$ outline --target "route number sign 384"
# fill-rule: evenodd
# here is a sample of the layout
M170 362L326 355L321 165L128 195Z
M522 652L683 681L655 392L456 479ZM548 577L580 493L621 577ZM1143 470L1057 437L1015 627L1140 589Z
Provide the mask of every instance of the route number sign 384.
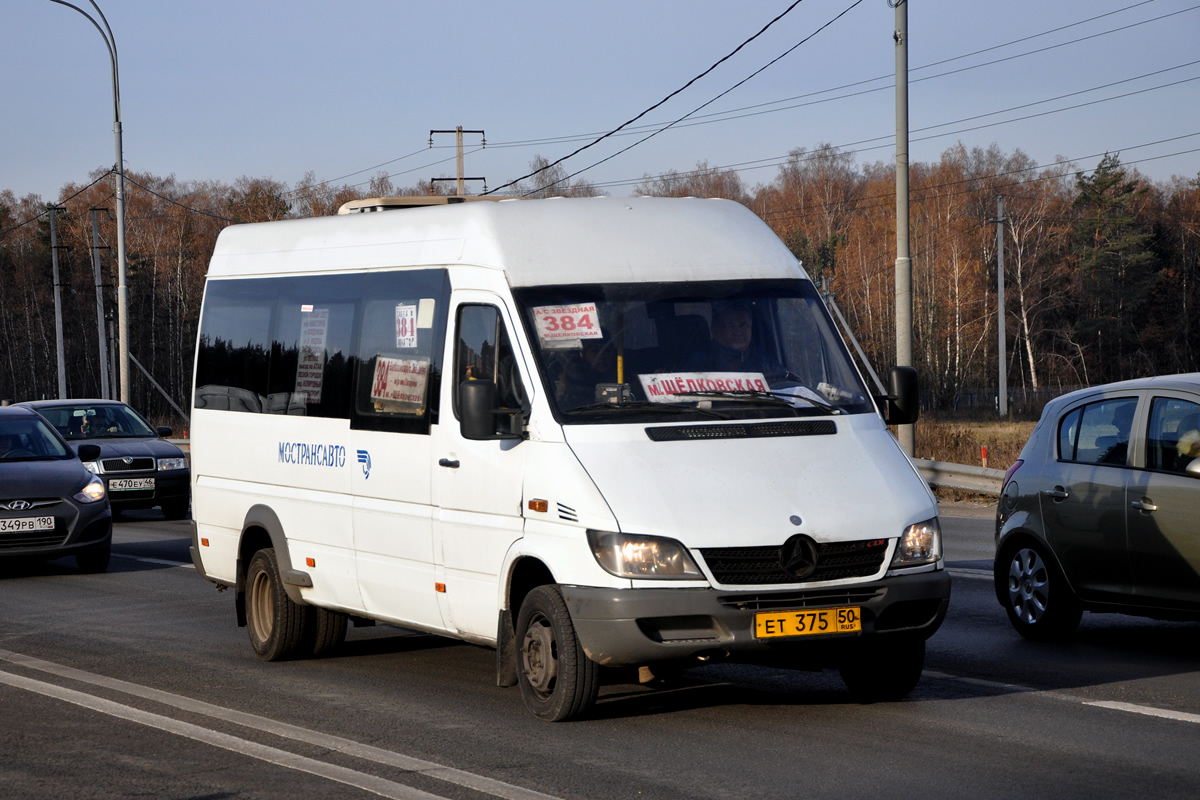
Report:
M544 346L569 346L583 339L602 338L603 334L600 327L594 303L557 306L546 306L533 308L535 325L539 339Z

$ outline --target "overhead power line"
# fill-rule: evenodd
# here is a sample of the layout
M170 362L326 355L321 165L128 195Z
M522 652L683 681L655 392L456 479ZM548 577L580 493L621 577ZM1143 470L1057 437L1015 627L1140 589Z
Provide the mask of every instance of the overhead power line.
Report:
M624 148L551 184L552 186L567 180L593 168L639 145L681 122L707 106L741 86L785 57L823 31L858 5L864 0L856 0L853 3L809 35L771 61L711 99L674 121L663 126Z
M690 127L750 117L893 89L893 84L828 97L806 103L795 104L772 109L768 107L799 100L803 100L894 78L891 73L763 103L755 104L699 116L693 122L675 127ZM911 83L918 83L1031 56L1133 28L1199 9L1198 4L1181 10L1067 41L969 66L912 79ZM1141 3L1054 29L916 67L910 71L915 72L1006 47L1080 25L1151 2L1156 0L1144 0ZM594 132L543 138L490 143L493 149L533 146L577 141L597 135ZM641 126L635 126L622 132L620 136L632 136L658 127L663 123L648 123Z
M492 194L553 167L608 138L662 105L691 86L714 70L764 33L777 22L799 5L804 0L795 0L792 4L765 25L756 33L741 43L733 50L679 88L616 128L600 136L591 142L577 149L571 153L524 176L485 193Z

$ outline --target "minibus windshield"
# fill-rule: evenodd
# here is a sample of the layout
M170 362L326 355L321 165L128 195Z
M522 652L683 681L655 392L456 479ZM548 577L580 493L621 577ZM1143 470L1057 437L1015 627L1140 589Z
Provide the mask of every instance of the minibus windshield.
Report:
M801 279L669 283L581 284L519 288L514 293L557 418L565 424L673 419L739 419L872 413L875 408L812 282Z

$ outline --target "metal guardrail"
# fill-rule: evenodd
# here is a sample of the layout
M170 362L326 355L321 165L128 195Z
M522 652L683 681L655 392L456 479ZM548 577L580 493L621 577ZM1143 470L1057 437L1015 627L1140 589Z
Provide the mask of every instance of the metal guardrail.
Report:
M971 466L923 459L913 459L914 463L930 485L999 496L1005 471L997 469Z

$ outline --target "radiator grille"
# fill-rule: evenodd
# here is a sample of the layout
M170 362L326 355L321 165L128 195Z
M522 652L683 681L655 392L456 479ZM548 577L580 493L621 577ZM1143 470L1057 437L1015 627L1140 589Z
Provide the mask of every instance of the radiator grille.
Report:
M147 457L138 457L133 459L131 463L127 463L122 459L107 459L102 462L103 469L106 474L125 472L153 470L155 467L155 459Z
M800 582L784 570L781 555L782 546L715 548L702 548L700 552L717 582L724 585L762 585L796 583ZM881 569L887 549L886 539L863 541L817 544L816 571L804 583L836 580L874 575Z

